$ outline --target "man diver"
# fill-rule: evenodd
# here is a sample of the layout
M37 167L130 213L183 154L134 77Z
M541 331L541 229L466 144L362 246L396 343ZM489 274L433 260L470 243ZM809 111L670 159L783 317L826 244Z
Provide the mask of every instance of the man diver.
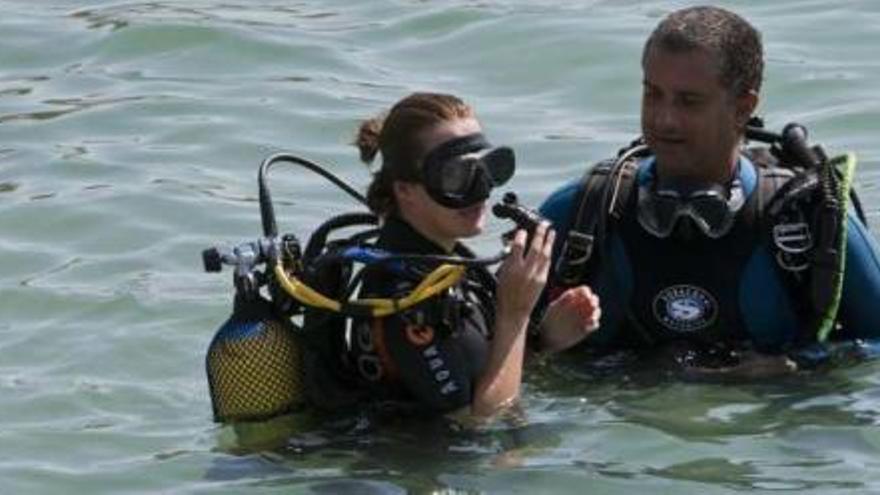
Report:
M673 12L660 22L645 43L642 56L643 88L641 111L643 147L624 150L621 157L597 165L583 179L566 184L549 196L540 209L559 233L554 252L554 273L546 294L549 301L564 288L587 282L604 302L601 326L584 340L585 345L614 349L627 348L655 349L684 342L688 347L719 356L718 350L748 349L739 361L690 363L743 372L750 375L784 372L817 363L815 315L824 309L811 307L805 280L821 288L824 282L816 266L794 266L782 263L786 237L767 235L774 220L767 211L770 199L794 174L746 151L743 145L747 126L758 104L764 63L760 33L740 16L717 7L694 7ZM871 306L880 301L880 263L876 244L861 221L849 212L845 215L846 240L842 294L832 339L859 339L880 337L880 314ZM822 227L810 225L814 239ZM809 241L806 230L797 239Z

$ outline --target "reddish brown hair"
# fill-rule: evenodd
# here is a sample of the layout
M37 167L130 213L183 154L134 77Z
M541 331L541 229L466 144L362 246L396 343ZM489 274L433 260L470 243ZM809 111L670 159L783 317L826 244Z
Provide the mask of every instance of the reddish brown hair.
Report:
M396 211L397 206L392 187L394 181L416 182L419 178L419 162L427 151L422 144L422 135L431 128L446 122L474 117L473 109L456 96L437 93L414 93L397 102L387 113L362 122L354 144L359 148L361 160L369 165L380 152L382 157L382 165L375 174L367 192L368 207L374 212L383 216Z

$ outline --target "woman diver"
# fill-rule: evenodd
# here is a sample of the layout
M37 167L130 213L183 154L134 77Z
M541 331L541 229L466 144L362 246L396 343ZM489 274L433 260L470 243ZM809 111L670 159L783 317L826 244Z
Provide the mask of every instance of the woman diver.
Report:
M441 414L467 409L476 417L490 417L519 397L529 318L547 278L555 232L543 221L529 238L525 230L518 230L510 242L510 252L499 268L496 278L481 267L469 267L461 281L446 291L402 312L380 318L357 318L347 330L340 364L331 373L368 400L406 405L422 412ZM472 108L453 95L417 92L400 100L385 115L362 122L356 141L362 161L368 164L380 153L382 162L367 192L368 207L382 219L375 247L401 254L474 257L459 241L479 234L484 227L490 190L508 181L515 171L514 154L509 147L493 147L486 141ZM556 350L572 345L597 327L600 313L597 298L585 285L570 290L548 307L538 341L543 349ZM359 297L376 298L396 297L413 289L439 262L427 262L408 267L408 276L378 265L364 275Z

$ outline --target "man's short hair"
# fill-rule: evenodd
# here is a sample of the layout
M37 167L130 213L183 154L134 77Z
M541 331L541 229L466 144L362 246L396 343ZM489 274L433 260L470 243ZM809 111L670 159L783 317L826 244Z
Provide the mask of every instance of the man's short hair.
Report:
M658 49L674 53L703 50L718 62L721 84L734 95L739 96L752 91L759 93L763 77L763 51L760 33L743 18L732 12L717 7L701 6L676 11L667 16L652 32L645 45L642 58L643 68L651 50Z

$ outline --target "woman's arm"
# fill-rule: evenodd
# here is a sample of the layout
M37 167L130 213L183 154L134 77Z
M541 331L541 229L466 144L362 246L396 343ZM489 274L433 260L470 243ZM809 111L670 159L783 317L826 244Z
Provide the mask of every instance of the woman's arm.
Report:
M547 280L555 234L546 222L537 227L530 246L525 246L527 236L525 230L518 230L511 244L511 252L499 270L495 327L488 358L484 371L477 380L471 411L474 415L484 417L493 415L518 397L521 383L526 332L531 312Z

